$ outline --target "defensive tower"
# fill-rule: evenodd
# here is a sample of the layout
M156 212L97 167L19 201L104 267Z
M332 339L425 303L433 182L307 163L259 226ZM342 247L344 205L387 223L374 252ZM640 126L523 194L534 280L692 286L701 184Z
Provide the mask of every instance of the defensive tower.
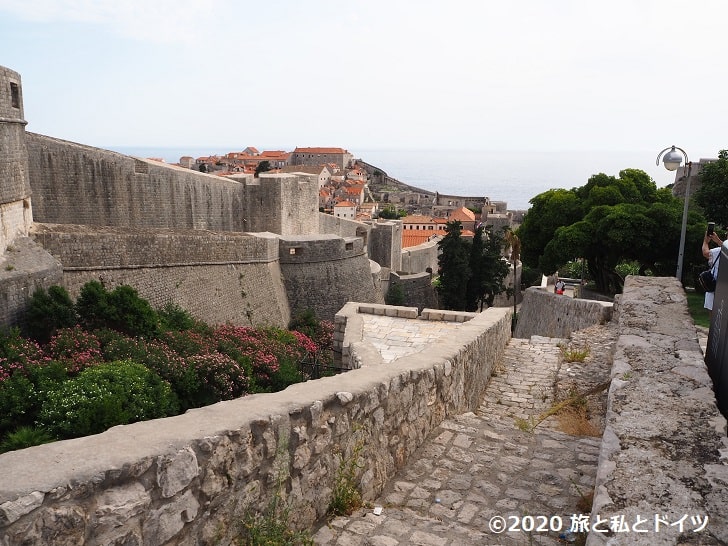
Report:
M0 66L0 148L1 152L0 157L0 256L4 253L18 235L27 235L32 221L30 198L31 191L27 174L28 170L28 156L25 137L25 127L27 123L24 119L21 79L18 73L4 67Z

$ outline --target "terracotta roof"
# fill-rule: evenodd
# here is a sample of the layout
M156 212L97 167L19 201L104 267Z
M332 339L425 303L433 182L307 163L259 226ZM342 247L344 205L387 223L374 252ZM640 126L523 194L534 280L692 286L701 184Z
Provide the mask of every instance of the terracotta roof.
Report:
M429 231L415 230L403 230L402 241L402 247L405 248L419 245L430 240L435 236L442 237L446 236L446 232L442 230Z
M279 158L286 159L291 155L287 152L283 151L262 151L264 152L260 153L260 157L273 158Z
M354 207L358 206L356 204L349 201L341 201L334 206L337 207Z
M456 220L460 220L462 222L475 222L475 214L470 210L464 207L460 207L462 208L457 209L450 213L449 218L450 221Z

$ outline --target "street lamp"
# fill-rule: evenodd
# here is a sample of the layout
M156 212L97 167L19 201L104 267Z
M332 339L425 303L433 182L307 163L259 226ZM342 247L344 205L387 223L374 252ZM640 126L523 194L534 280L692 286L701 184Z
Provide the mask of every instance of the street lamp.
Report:
M659 153L656 160L658 166L662 155L665 168L669 171L675 171L681 165L684 156L686 168L686 180L680 242L677 267L676 276L678 280L682 280L682 272L688 213L690 194L690 175L692 164L688 159L687 153L682 149L673 145L672 147L666 148Z

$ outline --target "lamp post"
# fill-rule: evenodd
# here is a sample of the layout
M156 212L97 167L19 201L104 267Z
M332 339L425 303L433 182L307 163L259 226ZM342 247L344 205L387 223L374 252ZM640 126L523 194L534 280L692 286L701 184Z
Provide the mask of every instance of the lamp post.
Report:
M656 165L659 165L660 157L663 156L663 164L668 171L674 171L681 165L684 156L686 168L686 181L680 243L678 258L676 276L678 280L682 280L682 273L687 222L690 194L690 175L692 164L688 159L687 153L682 149L673 145L672 147L666 148L659 153L656 160Z

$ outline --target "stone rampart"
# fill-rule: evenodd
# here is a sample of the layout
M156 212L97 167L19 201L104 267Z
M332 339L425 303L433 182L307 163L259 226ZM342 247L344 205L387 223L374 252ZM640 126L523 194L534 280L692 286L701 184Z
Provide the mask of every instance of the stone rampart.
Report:
M349 238L343 239L334 235L319 235L317 236L282 237L280 241L280 265L291 309L293 313L309 309L313 310L320 319L333 320L335 313L348 301L383 303L383 298L379 287L375 285L362 239L358 238Z
M401 252L401 266L400 271L407 274L425 272L429 267L435 274L438 270L438 262L439 250L437 241L429 241L416 246L403 248Z
M435 288L432 284L432 274L425 272L405 275L393 272L389 273L388 292L395 290L400 290L403 298L402 304L406 306L415 306L421 310L425 308L438 308L438 300Z
M32 228L32 237L63 264L63 285L73 297L77 297L83 284L91 280L100 280L109 290L124 283L132 286L156 308L172 302L211 324L226 323L287 326L291 318L278 260L278 237L272 234L220 233L194 230L140 229L37 223Z
M591 528L586 545L728 544L728 439L726 435L726 421L717 408L711 381L704 363L695 328L688 312L686 296L677 279L628 276L622 293L614 307L619 335L616 346L604 433L599 461L591 523L601 519L600 529L609 529L609 522L622 517L630 532L598 532ZM638 528L645 532L634 532L632 525L641 520Z
M612 304L598 301L578 299L556 294L538 287L531 287L526 290L519 315L514 337L527 339L534 335L558 338L567 338L573 331L597 324L604 324L610 320L612 315Z
M206 229L220 231L249 231L244 222L244 189L242 184L219 177L149 160L139 159L113 152L28 132L26 136L28 150L29 182L34 194L33 205L35 221L48 223L98 225L141 228Z
M291 523L302 529L325 517L342 459L347 463L358 453L357 479L365 500L374 500L387 482L445 417L477 409L492 369L509 338L510 314L508 309L491 309L469 321L445 343L383 366L370 367L292 386L279 393L254 395L187 412L180 416L116 427L98 435L29 448L0 455L0 544L148 545L229 543L247 511L263 511L277 493L290 504Z

